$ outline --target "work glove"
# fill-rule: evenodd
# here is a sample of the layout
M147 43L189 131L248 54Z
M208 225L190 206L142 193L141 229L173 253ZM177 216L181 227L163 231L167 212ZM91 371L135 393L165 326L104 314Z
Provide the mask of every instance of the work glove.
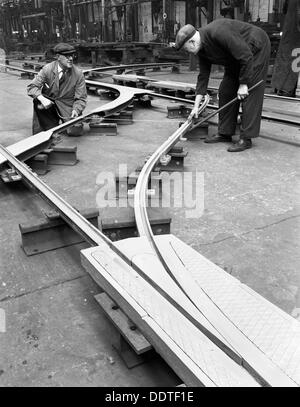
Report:
M78 112L74 109L72 111L71 118L73 119L78 117L79 116Z
M53 102L47 98L42 95L41 95L36 98L39 100L41 107L41 108L46 109L50 108L53 104Z
M188 120L191 121L193 117L198 118L198 113L201 102L204 96L202 95L196 95L195 102L194 101L194 106L189 116L188 115Z
M240 84L237 94L237 96L239 100L243 100L249 95L248 90L248 86L245 84Z

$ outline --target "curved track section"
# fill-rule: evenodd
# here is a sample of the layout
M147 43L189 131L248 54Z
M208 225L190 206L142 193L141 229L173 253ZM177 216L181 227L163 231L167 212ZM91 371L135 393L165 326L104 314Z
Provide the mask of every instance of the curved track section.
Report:
M14 155L19 157L23 160L26 160L39 153L35 150L42 145L43 149L47 148L46 144L54 140L57 134L71 126L77 123L79 123L88 119L93 115L97 115L105 117L121 110L132 102L133 98L137 96L141 96L146 94L150 94L152 92L146 90L127 87L110 84L91 81L85 81L90 85L108 89L116 91L119 95L116 99L83 115L61 124L47 131L43 131L18 142L8 147L8 150ZM0 166L7 161L0 153Z
M144 166L139 176L135 190L134 203L135 216L138 230L140 236L146 236L148 239L155 252L160 256L159 252L155 244L150 224L147 216L146 203L146 195L149 178L152 171L162 155L166 154L170 149L193 125L192 121L188 120L160 146L151 156ZM208 115L204 119L197 123L197 127L203 122L208 120L216 114L226 109L230 106L238 101L238 98L236 97L216 111ZM199 115L208 105L210 96L206 95L202 104L199 110ZM256 89L258 87L263 84L263 79L249 89L249 93Z
M147 187L150 175L155 166L163 155L167 153L178 141L193 125L192 121L187 120L184 124L163 143L152 155L142 169L137 182L134 199L134 208L137 227L140 236L146 236L151 244L156 253L158 250L154 241L153 235L147 213L146 205L147 195ZM199 110L199 115L207 106L209 101L209 97L207 94Z
M273 385L284 384L288 386L295 385L276 367L266 362L262 355L258 354L256 348L251 346L245 339L241 342L242 337L237 341L231 341L232 337L224 329L224 317L219 324L220 315L215 308L217 304L213 304L215 317L210 320L201 309L202 304L197 305L199 293L194 291L187 287L185 281L181 281L171 269L173 263L169 259L165 260L166 253L162 253L159 240L154 239L147 214L146 205L148 181L152 170L161 157L168 152L173 145L194 125L189 119L157 149L144 166L138 179L134 199L134 208L138 230L141 237L146 239L152 251L145 259L149 259L152 255L159 271L156 279L147 273L147 269L134 263L134 262L119 245L112 242L36 176L22 163L13 156L29 151L35 143L40 144L41 136L49 140L56 134L68 127L87 119L94 114L104 117L123 109L126 105L130 104L133 98L138 95L146 95L159 96L148 90L127 87L87 80L87 84L116 91L120 95L115 100L82 116L64 123L49 131L40 133L6 149L0 146L0 165L7 160L24 178L30 186L36 189L41 196L58 210L64 220L92 246L109 247L114 253L115 258L119 262L125 262L129 266L166 300L197 329L203 333L229 356L242 366L260 382L266 385ZM169 293L170 279L178 292L175 298ZM166 272L169 280L167 286L161 288L161 278L166 279ZM209 98L207 95L199 111L202 111L208 104ZM178 266L179 274L186 275L181 273L181 269L186 267L182 263ZM204 121L219 112L215 112L202 120ZM108 264L108 260L103 258L103 263ZM261 361L257 369L257 360ZM178 249L175 254L179 256ZM153 267L152 262L148 267Z

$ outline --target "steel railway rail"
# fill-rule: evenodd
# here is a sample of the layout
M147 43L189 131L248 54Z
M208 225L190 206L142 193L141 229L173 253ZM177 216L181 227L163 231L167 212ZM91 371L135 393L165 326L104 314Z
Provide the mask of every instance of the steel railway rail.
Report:
M158 67L168 67L172 66L177 65L176 63L172 62L168 63L168 62L164 63L153 63L133 64L128 64L113 66L109 66L92 68L83 70L84 74L96 72L104 72L114 70L121 70L132 69L136 70L144 68L148 69Z
M120 110L131 102L134 97L145 93L152 94L152 92L139 89L121 87L117 85L88 81L86 82L91 85L96 85L119 92L119 97L113 101L81 117L76 118L60 125L46 132L39 133L8 147L7 149L0 145L0 166L8 161L22 176L25 181L34 189L51 205L59 212L64 220L92 246L97 246L104 242L108 244L119 256L123 257L122 253L116 248L110 240L65 202L53 191L37 177L23 164L13 156L19 156L20 159L25 160L33 155L37 154L35 143L40 144L44 150L45 146L45 140L50 141L58 133L76 123L83 121L96 114L104 116L108 115ZM165 297L179 309L187 318L191 318L181 306L175 301L154 282L145 275L141 269L137 271ZM187 121L175 134L175 137L171 136L171 142L167 141L170 148L165 147L162 155L175 144L180 137L194 125L191 121ZM208 332L196 319L192 317L193 323L201 330ZM229 345L222 342L217 338L221 347L231 353ZM207 96L205 102L202 106L201 111L206 107L209 100ZM127 263L131 264L130 259L124 258ZM237 356L238 360L241 357ZM157 97L162 96L158 94Z
M133 64L121 65L100 67L84 69L81 71L85 74L91 73L95 72L104 73L108 71L120 70L124 70L131 69L136 70L144 68L147 69L158 67L167 68L178 64L174 62L168 63L155 63ZM278 100L282 101L299 102L300 99L291 97L275 95L276 94L269 94L265 93L264 98ZM0 66L5 68L9 70L14 70L22 72L26 72L37 75L38 71L22 68L15 66L0 63ZM207 90L218 91L218 88L214 86L210 86ZM182 99L186 102L191 102L190 100ZM217 106L211 105L209 106L214 108ZM22 59L20 62L24 62Z
M224 337L207 321L203 325L203 315L192 302L188 312L182 304L173 298L140 268L133 264L131 260L109 239L98 229L94 226L69 204L47 185L23 163L19 160L7 149L0 145L0 153L15 170L21 175L23 180L30 188L34 190L48 203L52 206L69 225L75 231L91 246L96 246L103 247L103 245L111 249L119 259L131 267L146 281L156 290L185 317L198 329L202 332L227 354L227 355L237 363L242 365L243 360L240 354L234 350ZM258 377L261 383L268 385L263 378L256 372L256 377Z
M102 73L104 74L109 71L119 70L134 69L136 70L144 68L148 69L156 67L168 67L176 65L176 63L156 63L134 64L123 65L103 67L92 68L83 70L83 73L86 75L94 73ZM275 115L272 115L272 109L266 109L262 114L262 119L295 126L299 126L300 120L297 114L287 115L286 116L284 111L274 111ZM172 97L168 95L163 95L152 91L152 96L159 97L168 99L192 105L193 101L184 98ZM294 103L299 102L299 99L275 95L265 94L265 98L270 99L294 102ZM36 75L38 72L36 71L12 66L4 64L0 64L0 66L10 70L15 70L21 72L25 72ZM209 104L208 107L213 110L217 110L219 107L213 104ZM91 83L92 86L100 86L104 84L97 81L99 83ZM216 87L209 87L208 91L209 90L217 91L219 89ZM90 79L86 79L86 83L89 84ZM145 90L145 94L148 91L150 94L151 90ZM285 115L283 118L277 115Z
M24 181L60 213L63 219L92 246L98 246L107 245L121 259L136 270L139 275L149 283L166 299L174 306L197 328L202 332L218 346L229 356L239 364L244 366L248 371L248 362L244 361L242 355L228 343L226 339L208 320L203 323L203 314L198 309L178 283L179 287L187 297L192 306L188 312L181 303L174 299L140 268L132 264L131 259L127 258L104 234L92 225L73 208L51 189L30 170L6 149L0 145L0 153L19 174L23 177ZM155 153L145 166L139 178L135 198L135 209L137 217L137 222L140 234L144 231L146 236L152 234L147 231L147 227L143 229L145 224L150 226L145 210L145 187L153 165L157 162L161 155L166 153L177 141L193 124L191 120L187 120ZM268 382L255 370L255 366L251 366L250 370L261 383L268 385ZM172 276L158 249L157 255L167 273ZM201 112L208 103L208 97L206 97L204 103L201 108ZM153 245L153 243L150 236L150 244ZM141 211L139 215L138 207ZM58 131L57 127L54 131ZM139 226L142 222L143 226ZM116 108L115 103L113 108Z
M117 99L91 111L86 114L70 120L59 125L47 131L41 132L18 142L8 147L9 151L23 160L26 160L37 154L37 148L42 144L44 150L46 147L47 143L51 143L57 136L61 132L77 123L87 121L92 118L92 116L97 115L103 118L117 112L132 103L134 97L142 96L150 92L142 89L136 89L128 87L122 87L117 85L104 83L99 84L99 82L87 81L88 84L92 86L96 86L112 90L119 94L118 95ZM0 166L6 161L3 156L0 155Z
M100 73L110 71L119 70L123 70L132 69L136 70L146 68L144 69L149 69L157 67L165 68L173 66L178 64L172 62L168 63L168 62L164 63L154 63L132 64L127 64L114 66L114 65L110 66L100 67L85 69L82 70L83 74L93 73L93 72L97 73L98 72ZM7 64L0 64L0 66L1 66L9 70L13 70L35 74L38 74L38 71L22 68L15 66ZM23 62L25 61L21 61L19 62Z
M86 85L112 90L114 91L119 95L116 99L83 115L63 123L47 131L44 131L29 137L14 144L9 146L8 149L13 155L17 156L24 161L32 157L49 146L57 138L59 133L76 124L82 122L87 121L93 117L91 116L98 115L104 119L106 117L120 111L130 104L131 104L134 98L146 95L164 99L183 101L181 99L166 95L162 95L149 90L129 87L96 81L86 79ZM6 160L0 153L0 166L6 162ZM192 100L186 103L193 104Z
M99 246L106 244L121 258L128 264L132 266L131 262L108 238L92 225L66 202L53 191L27 168L27 166L18 160L15 155L24 160L32 156L37 154L36 145L41 145L44 150L46 141L51 142L55 135L76 123L83 121L95 114L106 116L120 110L125 106L131 103L132 99L136 96L145 94L152 94L152 92L139 89L121 87L117 85L88 81L87 84L95 85L114 90L119 93L119 97L115 100L97 109L95 109L84 116L73 119L54 128L46 132L42 132L28 138L8 147L7 149L0 145L0 166L7 162L17 170L27 184L37 191L41 196L45 200L58 211L63 219L87 242L92 246ZM195 307L193 315L189 314L183 307L140 269L133 266L140 275L147 281L174 306L190 321L199 329L214 341L221 348L233 358L241 364L241 358L239 354L233 350L224 338L220 338L221 335L215 336L213 326L204 326L199 321L199 312ZM180 133L192 126L192 122L190 122L182 128Z
M265 93L264 96L266 98L278 100L284 101L299 102L299 98L283 96L278 95L274 94L269 94ZM209 90L218 91L218 88L213 86L211 86L207 89Z
M191 303L194 310L192 315L184 309L182 305L173 298L154 281L148 276L127 257L101 232L91 224L57 194L53 191L30 170L14 156L15 152L0 146L0 152L5 160L0 158L0 164L6 160L22 175L23 179L60 213L63 219L92 246L98 246L107 245L120 258L137 271L139 275L152 285L159 293L173 305L195 326L204 333L226 353L238 363L242 365L262 383L269 385L268 381L255 370L255 366L245 361L239 351L233 348L214 326L207 327L197 317L199 310L188 294L177 281L160 252L159 248L155 242L147 215L146 204L146 194L149 177L155 165L163 155L167 153L170 149L193 125L192 120L188 120L161 145L152 155L143 168L137 182L134 199L134 208L137 226L140 236L145 236L167 273L176 283ZM105 116L120 110L131 102L134 96L145 94L162 97L151 91L133 88L129 88L87 80L87 84L94 86L99 86L119 92L119 97L114 101L83 116L62 124L51 130L51 136L78 122L85 120L95 114ZM209 102L210 97L206 96L200 110L202 112ZM202 120L206 121L220 111L220 109ZM221 108L224 109L236 102L237 98ZM262 83L262 81L249 90L251 91Z
M178 284L180 288L189 299L192 303L193 302L189 295L178 283L172 272L172 271L163 257L154 239L154 237L148 217L147 212L147 188L151 173L162 156L168 152L178 141L192 126L192 121L188 119L185 123L162 144L151 156L145 164L138 178L135 190L134 199L134 208L136 224L140 237L146 236L150 245L162 264L165 270L172 279ZM238 101L238 98L236 97L221 108L205 117L197 123L197 127L215 115L219 113ZM199 110L200 115L208 105L209 101L209 97L207 94ZM262 84L264 80L262 80L248 90L250 93Z

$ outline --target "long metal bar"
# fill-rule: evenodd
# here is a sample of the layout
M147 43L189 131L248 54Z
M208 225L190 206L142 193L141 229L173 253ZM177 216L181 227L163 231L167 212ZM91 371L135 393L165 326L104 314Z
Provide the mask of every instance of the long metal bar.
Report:
M134 88L90 80L86 80L87 85L95 86L111 90L115 90L119 95L115 100L91 111L83 115L63 123L47 131L36 134L18 142L8 147L9 151L23 160L27 160L39 152L38 148L43 146L44 149L48 147L55 138L58 133L77 123L87 120L91 116L96 114L103 117L108 116L123 109L125 107L132 102L133 98L137 96L150 95L160 98L173 100L184 101L184 99L177 99L171 96L156 94L153 91L144 89ZM0 153L0 166L6 162L6 160ZM192 103L194 102L188 101L186 103Z
M160 251L154 239L154 237L147 213L147 189L151 173L162 155L166 154L170 149L193 125L193 121L188 119L185 123L162 144L150 157L142 169L138 178L135 190L134 199L134 210L136 223L139 235L141 236L145 236L153 250L153 253L157 256L167 273L195 306L196 306L188 294L177 281ZM197 123L198 126L211 118L215 115L226 109L238 101L238 96L216 111L208 115ZM207 94L201 106L199 112L200 113L205 109L209 101L209 97ZM249 89L249 93L256 89L258 87L263 84L264 80L262 80Z
M295 126L299 126L300 124L300 115L298 120L291 118L276 117L271 114L264 112L261 117L265 120L268 120L276 122L290 125ZM182 98L174 97L167 95L165 95L154 93L151 96L159 98L163 98L180 102L187 104L193 105L195 101L191 100ZM206 106L210 109L214 110L218 110L219 108L218 106L211 104L209 104Z
M37 177L22 163L18 160L6 149L0 146L0 152L11 164L26 180L29 184L37 190L40 195L56 208L64 220L70 224L73 229L80 233L87 242L92 245L100 245L104 243L108 245L115 253L132 266L131 261L108 239L97 229L84 218ZM204 333L227 353L232 357L232 349L227 347L226 340L221 340L213 334L166 292L159 287L156 283L137 267L133 266L135 270L159 292L199 329ZM177 139L192 126L192 122L188 120L184 123L182 127L163 144L161 151L163 153L169 148L176 143ZM235 351L234 360L244 362L239 352ZM256 376L260 377L260 381L265 379L255 372ZM142 222L149 222L146 215ZM190 301L197 312L198 310L194 303ZM208 96L204 102L208 104ZM255 371L253 366L250 368ZM230 104L235 101L234 99ZM187 296L189 300L191 299ZM217 112L212 113L216 114Z
M153 250L153 254L156 255L163 266L166 272L177 285L196 308L198 308L196 304L188 293L177 280L160 250L155 240L147 214L147 195L146 193L150 175L162 155L166 153L191 126L193 121L188 120L153 153L144 166L139 176L135 190L134 201L134 208L135 216L138 232L140 236L145 236ZM206 117L198 123L199 125L224 110L238 101L238 97L236 97L221 108ZM254 371L259 375L262 380L267 380L255 370L254 361L250 362L242 357L242 365L251 372L252 369ZM249 89L249 94L258 87L263 84L264 80L262 80ZM293 386L296 384L288 378L281 377L288 386ZM210 97L206 96L205 100L201 107L200 112L204 109L208 103ZM260 352L258 352L257 356L260 361L262 361ZM221 333L215 325L215 329L221 334ZM237 349L235 349L236 353L241 354ZM240 348L243 353L243 344ZM278 383L275 377L274 383ZM277 371L277 375L282 373ZM273 372L276 373L276 367ZM274 380L270 377L271 382Z
M153 68L158 67L169 67L177 64L173 62L165 62L163 63L153 63L133 64L115 65L103 67L99 67L88 69L81 71L85 74L91 72L103 72L112 70L129 69Z
M63 219L92 246L101 246L104 244L111 248L115 253L136 271L143 278L148 282L166 299L174 306L197 328L202 332L234 360L239 364L243 364L243 359L239 353L226 345L226 340L216 336L196 318L198 313L199 316L199 311L192 302L191 304L195 314L192 315L179 303L173 298L154 281L135 265L131 264L131 260L126 256L100 231L95 227L40 179L24 164L15 157L6 149L0 145L0 152L9 162L22 176L25 181L29 186L37 191L39 195L55 208L60 214ZM254 369L248 373L253 374L262 383L269 385ZM203 314L200 318L203 319Z
M146 193L150 175L161 156L165 154L193 125L192 121L188 120L174 133L153 153L144 166L138 178L134 198L134 209L136 222L138 230L140 236L146 236L148 239L156 254L158 253L154 240L152 230L148 219L146 206L147 197ZM206 94L205 100L201 106L199 113L200 113L208 106L209 96ZM206 121L206 117L205 119L202 121Z
M51 142L51 140L55 138L58 133L77 123L87 120L92 116L96 114L105 117L121 110L132 102L133 98L139 95L149 94L149 92L142 89L120 86L112 84L102 83L91 81L85 81L92 86L100 86L104 88L113 89L119 94L118 98L83 115L63 123L45 132L41 132L18 142L8 147L8 150L15 155L21 157L26 160L36 154L36 149L38 145L44 145ZM0 166L6 162L6 160L0 153ZM47 146L43 147L47 149Z
M38 74L38 72L30 69L27 69L18 67L5 64L0 63L0 66L5 68L5 69L18 71L27 73L36 74L34 75Z
M104 73L110 70L125 69L134 68L138 69L143 68L149 68L158 66L165 67L174 65L174 63L150 63L148 64L138 64L122 65L106 67L90 68L92 69L83 70L83 73L96 72L102 72ZM283 118L275 117L270 114L263 112L262 119L286 124L299 126L299 120L294 119L290 118ZM180 102L189 104L193 104L194 102L190 100L182 98L173 97L168 95L162 95L145 89L145 94L150 92L153 97L163 98ZM299 102L299 99L284 97L276 95L271 95L265 94L264 96L267 98L272 98L280 100L287 100L295 102ZM0 64L2 66L8 69L15 70L23 72L28 72L33 74L37 74L38 72L26 69L19 68L4 64ZM93 82L93 86L101 86L104 84L97 81ZM209 104L208 107L212 109L218 109L218 107L214 105ZM215 87L209 87L209 89L214 90L219 90ZM90 82L87 78L86 83Z
M273 94L269 94L265 93L264 96L266 98L275 99L279 100L284 101L284 100L294 102L299 102L300 100L299 98L295 97L290 97ZM219 88L214 86L210 86L209 88L208 86L208 90L212 90L217 91L219 90Z
M92 72L103 72L121 69L129 69L134 68L139 69L143 68L162 67L167 67L172 66L177 64L173 62L168 63L158 63L138 64L118 65L114 66L110 66L91 68L81 71L85 74ZM290 97L278 95L269 94L265 93L263 97L283 101L300 102L300 98L296 97ZM8 69L9 70L15 70L23 72L28 72L33 74L37 74L39 72L28 69L21 68L14 66L0 63L0 66ZM220 89L218 87L211 86L207 89L217 91ZM187 102L191 102L191 101L183 99ZM39 64L38 62L34 64ZM158 95L160 94L155 94Z
M208 320L206 326L201 323L203 316L194 304L190 302L190 309L189 313L177 300L173 298L140 268L133 264L129 258L109 239L99 230L94 226L69 204L47 185L24 164L20 161L4 147L0 145L0 153L18 173L22 176L24 181L42 197L42 198L52 206L69 225L72 229L82 236L85 241L92 246L99 246L106 245L118 256L129 265L168 301L175 307L198 329L202 332L228 355L239 364L242 364L242 359L238 352L234 351L227 343L220 333L218 337L211 331L215 329Z
M249 366L239 353L231 347L226 346L227 341L219 331L219 336L214 335L208 327L210 324L208 320L205 327L197 318L197 314L202 322L204 317L191 301L191 309L188 311L177 301L172 297L138 267L130 262L132 261L125 255L104 235L57 194L41 180L25 165L15 157L6 149L0 145L0 151L14 168L22 175L24 180L33 188L48 202L58 211L64 220L88 242L91 246L100 246L107 245L118 256L130 266L168 301L185 317L198 329L202 332L236 362L244 366L248 372L252 375L261 383L267 386L269 383L256 370L254 366Z
M152 231L147 215L147 207L146 203L147 197L147 187L150 175L161 156L167 152L192 125L192 121L187 120L182 126L159 147L151 156L145 164L138 178L134 198L134 208L137 227L140 236L147 236L148 239L156 254L161 257L160 253L154 241L154 237ZM219 109L202 119L197 125L208 120L217 114L226 109L238 101L238 96ZM201 107L200 112L208 105L209 98L207 95ZM264 82L262 80L249 89L249 94Z
M162 63L152 63L136 64L116 65L86 69L82 70L83 74L86 74L95 72L104 73L108 71L112 71L122 69L126 70L127 69L136 69L149 68L162 67L162 68L176 65L176 63L172 62L166 62ZM39 71L35 71L30 69L21 68L16 66L4 64L0 63L0 66L5 68L9 70L14 70L22 72L29 73L37 75Z
M9 150L0 145L0 152L6 159L22 176L24 180L29 186L37 191L40 196L58 211L63 219L78 233L82 236L82 238L92 246L96 246L104 243L110 244L111 241L69 204L60 197L56 192L51 189L39 178L23 163L18 160L14 155L9 152Z

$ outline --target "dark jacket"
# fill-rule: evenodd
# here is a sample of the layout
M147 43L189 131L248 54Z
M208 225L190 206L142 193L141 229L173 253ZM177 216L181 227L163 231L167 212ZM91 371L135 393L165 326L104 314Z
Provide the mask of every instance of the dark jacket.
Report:
M267 34L260 28L250 24L236 20L224 18L215 20L211 23L204 27L199 29L201 40L201 47L198 53L200 73L197 80L196 94L206 94L212 64L222 65L226 67L230 67L234 73L238 72L240 84L250 84L253 73L253 62L255 54L266 45L264 44L269 41ZM269 58L268 54L265 58Z
M28 95L34 98L42 94L49 97L54 100L61 116L65 118L70 118L73 109L77 111L78 114L81 114L86 105L87 94L85 80L82 72L74 65L67 74L66 78L63 83L59 86L58 62L54 61L44 66L32 82L27 86Z

